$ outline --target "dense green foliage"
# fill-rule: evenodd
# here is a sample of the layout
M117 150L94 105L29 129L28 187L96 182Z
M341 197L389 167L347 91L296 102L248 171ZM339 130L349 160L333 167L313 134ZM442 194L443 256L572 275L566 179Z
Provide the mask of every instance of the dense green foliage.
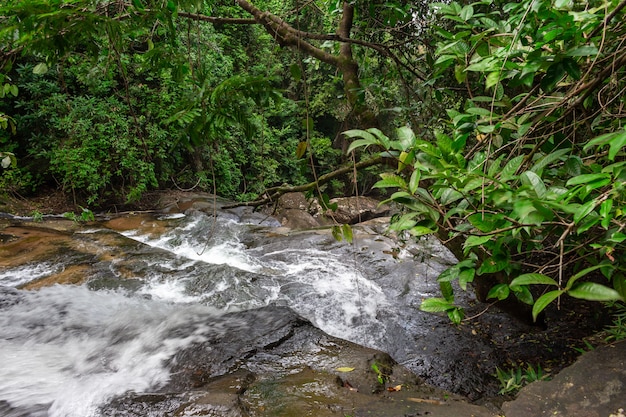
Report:
M423 310L444 311L457 323L464 313L454 302L453 281L464 290L471 282L481 300L513 300L515 305L531 305L533 319L562 295L601 301L623 299L626 295L624 268L626 155L624 103L626 52L625 1L524 0L519 2L491 0L426 4L400 1L247 2L134 0L131 4L103 1L10 0L0 8L2 54L0 112L1 166L19 165L2 171L1 186L17 192L55 183L89 205L136 198L156 187L199 187L231 198L250 199L262 195L269 186L315 181L320 171L331 171L349 158L355 162L375 151L398 165L394 172L384 173L375 187L406 208L391 228L417 237L434 233L460 261L439 276L443 297L423 302ZM324 193L352 193L355 184L334 180ZM367 175L359 175L358 193L371 184Z
M1 188L22 193L48 186L60 186L82 204L104 205L108 202L135 201L147 190L162 187L198 187L230 198L249 199L262 193L265 187L285 182L298 184L313 179L309 162L296 158L296 148L308 135L317 169L328 169L338 163L341 153L330 146L340 126L330 119L330 126L308 132L298 87L303 81L293 79L289 66L302 58L276 49L272 38L257 26L215 26L194 20L177 18L170 5L161 5L159 10L138 6L118 9L104 3L93 9L89 0L60 6L54 2L42 1L10 1L0 12L6 24L0 34L9 53L3 56L2 68L7 87L0 106L4 130L0 135L3 155L17 155L19 168L2 172ZM328 121L328 111L310 110L314 120ZM196 11L200 5L181 2L174 5ZM236 16L232 6L215 8ZM204 10L209 12L213 6L205 4Z
M439 39L433 62L433 78L445 81L450 72L465 91L453 95L456 105L448 109L444 127L433 132L434 141L416 137L410 129L400 129L394 142L377 130L348 132L348 136L361 138L352 143L352 148L376 144L398 160L398 172L385 174L376 187L399 189L390 198L404 205L408 211L392 227L417 235L436 234L456 255L460 262L442 273L439 279L444 297L425 301L421 308L430 311L446 311L455 322L462 320L462 310L455 306L451 282L457 281L463 289L472 281L483 299L506 299L510 296L533 306L532 315L535 319L544 308L564 294L583 299L606 301L626 298L624 254L625 222L623 209L626 198L626 132L623 127L625 45L622 3L550 1L529 0L520 2L483 1L465 5L436 3L431 6L449 25L433 28Z

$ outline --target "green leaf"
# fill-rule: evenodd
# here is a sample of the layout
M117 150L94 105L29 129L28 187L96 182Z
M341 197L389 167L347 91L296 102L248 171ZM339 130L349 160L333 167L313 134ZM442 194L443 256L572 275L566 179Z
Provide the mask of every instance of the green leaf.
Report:
M505 182L515 178L515 175L522 163L525 157L524 155L519 155L508 162L502 170L500 177L501 181Z
M352 228L349 224L343 224L342 227L342 232L344 240L349 243L352 243L353 239L353 235Z
M469 236L465 241L463 244L464 252L467 253L470 248L481 245L487 242L491 239L491 236Z
M334 239L339 242L342 240L342 235L341 228L338 226L334 226L331 228L331 232Z
M573 49L567 52L566 55L571 57L576 56L593 56L597 55L599 51L597 47L593 45L584 45L586 46L581 46Z
M435 230L432 229L424 226L416 226L412 228L409 231L410 234L416 237L427 235L435 233Z
M376 188L386 188L395 187L403 189L407 189L407 184L403 178L399 176L391 174L381 174L382 179L375 183L373 187Z
M463 7L461 11L460 16L462 20L467 21L474 15L474 10L472 5L467 5Z
M538 197L543 197L546 192L546 187L541 178L535 173L531 171L526 171L521 174L520 178L523 184L531 187L535 192Z
M509 297L510 291L509 286L506 284L498 284L491 288L487 295L487 299L497 298L499 300L503 300Z
M423 301L420 306L420 310L433 313L439 312L443 312L448 310L454 308L454 304L453 303L442 298L430 298Z
M480 275L487 273L493 273L498 272L503 270L509 266L509 260L507 259L493 256L482 262L482 263L477 271L477 274Z
M581 75L581 71L579 66L577 62L571 58L567 58L562 61L562 64L565 70L569 76L576 80L580 79Z
M597 174L583 174L569 179L566 184L568 186L574 185L585 184L601 179L610 179L611 175L607 173L599 173Z
M419 187L419 185L421 177L421 172L419 169L415 169L412 173L408 184L410 193L414 195Z
M549 67L541 81L541 87L545 92L549 92L553 90L557 83L562 79L565 74L565 69L561 62L556 62Z
M464 269L460 272L458 277L459 281L459 285L465 292L467 289L467 283L470 283L474 281L476 271L473 267L468 269Z
M528 274L523 274L513 279L509 285L512 287L516 286L529 285L536 285L541 284L558 286L558 283L553 279L548 276L542 274L536 273L526 273Z
M540 313L553 301L563 294L564 290L555 290L544 294L538 298L534 305L532 309L532 314L534 322Z
M486 78L485 85L485 89L489 89L494 86L499 85L500 77L501 76L500 71L495 71L490 73L489 73Z
M361 147L366 147L370 145L374 145L378 143L377 142L376 140L373 141L369 139L357 139L359 140L354 140L349 146L347 150L347 154L351 153L354 149Z
M611 211L613 206L613 199L608 199L604 201L603 201L601 205L600 204L600 209L599 211L602 218L602 220L601 224L603 228L608 229L608 225L609 226L612 219Z
M570 289L574 284L577 280L591 272L592 272L599 269L608 268L614 268L613 265L607 264L603 263L605 264L600 264L596 265L586 268L572 276L568 281L566 287L566 289Z
M401 145L401 150L407 150L411 148L415 145L416 139L415 134L411 128L405 126L397 129L396 134Z
M48 70L48 67L46 63L38 63L33 69L33 73L39 75L45 74Z
M290 72L292 76L296 82L299 82L301 78L301 69L299 65L297 64L292 64L290 67Z
M445 300L451 303L454 301L454 295L453 288L450 282L444 281L440 281L439 284L440 290Z
M610 144L609 155L609 160L613 161L617 154L626 143L626 130L621 130L621 131L604 134L597 137L588 142L583 148L586 152L590 147L595 146L600 147L608 143Z
M592 282L584 282L577 285L568 291L568 295L573 296L571 297L593 301L611 301L622 300L622 296L615 290L604 285Z
M592 200L587 202L578 208L575 213L573 219L575 224L577 224L586 216L594 210L596 206L596 200Z
M608 157L610 161L614 160L617 154L626 144L626 131L618 133L615 137L611 139Z
M452 309L447 311L447 314L450 320L455 324L460 324L464 317L464 314L462 309L457 307L455 307Z
M354 371L355 368L351 367L340 367L335 369L339 372L345 373Z
M613 278L613 286L615 290L619 293L622 298L626 300L626 278L623 274L619 273L616 273Z
M561 159L565 155L570 153L571 149L567 148L564 149L560 149L554 152L549 153L544 156L537 161L530 170L530 171L534 172L540 176L543 171L543 169L551 164L556 161Z
M303 141L301 142L299 142L297 147L296 150L296 158L299 159L303 158L305 155L308 147L307 142Z
M534 299L532 294L527 286L517 286L515 287L511 287L511 290L514 291L515 296L521 301L525 303L525 304L532 305L534 304Z
M398 165L397 172L399 173L403 171L408 165L411 165L415 157L415 153L412 149L412 151L408 152L409 153L402 151L398 157Z
M502 215L499 215L491 213L475 213L468 217L468 221L476 228L482 232L489 233L497 228L497 221L502 220Z
M413 228L417 223L414 219L417 214L415 213L407 213L402 216L397 220L392 222L389 227L390 230L401 231Z

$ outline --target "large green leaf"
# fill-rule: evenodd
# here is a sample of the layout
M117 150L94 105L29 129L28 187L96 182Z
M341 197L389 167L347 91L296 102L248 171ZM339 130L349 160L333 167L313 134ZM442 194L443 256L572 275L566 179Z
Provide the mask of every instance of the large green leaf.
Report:
M539 315L550 303L563 294L564 290L555 290L546 293L539 297L535 303L532 309L532 314L534 322Z
M519 156L512 158L505 166L502 170L500 176L501 181L505 182L510 180L514 178L516 173L520 167L525 157L524 155L519 155Z
M526 171L521 174L520 178L523 184L528 186L532 188L535 192L538 197L543 197L546 192L546 187L544 183L541 178L535 172L531 171Z
M546 285L551 285L558 286L558 284L555 280L548 276L543 274L535 273L527 273L519 276L512 280L510 284L511 287L525 285L537 285L541 284Z
M568 291L568 295L576 298L594 301L610 301L623 300L622 296L615 290L604 285L592 282L584 282L576 285Z
M567 289L570 289L578 279L590 273L599 269L607 269L605 268L611 269L615 268L612 264L602 263L584 269L580 271L571 277L569 279L566 286Z
M442 298L428 298L423 301L420 306L420 310L427 312L443 312L448 310L454 308L454 304L453 303Z
M397 175L385 174L386 175L381 175L382 179L377 182L373 187L376 188L384 188L395 187L404 189L407 188L407 184L403 178Z
M607 173L599 173L595 174L585 174L579 175L568 180L566 184L569 186L573 185L586 184L598 180L610 180L611 176Z

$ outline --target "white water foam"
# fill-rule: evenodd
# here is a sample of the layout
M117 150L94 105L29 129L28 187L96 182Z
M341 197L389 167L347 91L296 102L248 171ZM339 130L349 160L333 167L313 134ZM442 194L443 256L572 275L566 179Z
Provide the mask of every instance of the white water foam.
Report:
M50 417L94 417L98 406L113 397L130 391L147 392L167 382L169 375L165 362L181 349L204 340L206 334L220 332L219 327L210 327L211 318L217 316L211 308L200 306L180 306L137 298L129 298L119 293L89 291L86 287L56 286L32 292L24 292L22 301L3 310L0 319L0 399L19 412L38 414L32 410L48 409L46 415Z
M249 250L239 242L237 233L243 226L231 220L214 223L217 229L209 246L197 236L205 236L201 232L214 221L201 215L187 218L188 223L157 238L135 232L123 232L126 236L156 248L163 249L180 257L200 262L192 269L197 278L209 283L200 293L189 294L188 277L155 275L147 279L148 283L139 291L156 299L179 303L201 302L212 303L226 311L234 311L255 308L272 303L288 306L327 333L373 347L377 347L371 334L374 326L377 339L385 331L376 316L391 304L380 287L365 277L353 262L331 252L314 249L286 249L264 254L262 250ZM231 276L213 276L211 270L203 271L203 263L217 265L227 265L242 271L257 273L260 278L253 284L238 278L238 272L234 270Z
M201 222L207 222L207 216L197 216L186 225L173 231L167 233L155 239L145 234L141 234L136 231L128 231L121 233L127 237L153 247L163 249L183 258L218 265L225 264L244 271L253 272L259 270L259 265L254 262L252 258L246 255L243 244L238 241L236 235L232 234L225 239L223 238L213 242L207 240L215 237L209 231L199 239L193 237L192 232L197 232L201 227ZM237 227L238 223L232 221L216 223L218 227L225 229Z
M12 268L4 271L0 271L0 286L17 287L48 276L58 272L63 268L61 266L52 264L47 262L24 265L16 268Z

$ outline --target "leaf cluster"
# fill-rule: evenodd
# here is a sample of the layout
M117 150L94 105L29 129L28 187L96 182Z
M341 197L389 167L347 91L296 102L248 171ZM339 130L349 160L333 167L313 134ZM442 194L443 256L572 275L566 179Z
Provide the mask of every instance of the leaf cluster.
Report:
M464 5L455 2L432 5L440 18L453 23L436 29L439 35L433 78L444 80L449 72L466 91L455 96L462 106L449 109L443 130L433 132L434 140L419 139L409 128L402 128L391 138L376 130L346 132L353 140L351 149L373 145L383 148L386 155L397 160L397 172L383 174L376 187L397 189L389 198L407 208L393 227L416 236L435 234L451 249L460 262L439 276L445 298L425 301L421 307L429 311L447 311L456 323L461 319L450 295L452 280L465 288L467 284L496 276L498 283L486 296L498 300L514 297L533 306L533 318L562 295L598 301L623 300L626 296L624 253L626 158L623 103L626 29L622 23L624 2L587 2L583 9L574 3L541 1L503 2L487 0Z

